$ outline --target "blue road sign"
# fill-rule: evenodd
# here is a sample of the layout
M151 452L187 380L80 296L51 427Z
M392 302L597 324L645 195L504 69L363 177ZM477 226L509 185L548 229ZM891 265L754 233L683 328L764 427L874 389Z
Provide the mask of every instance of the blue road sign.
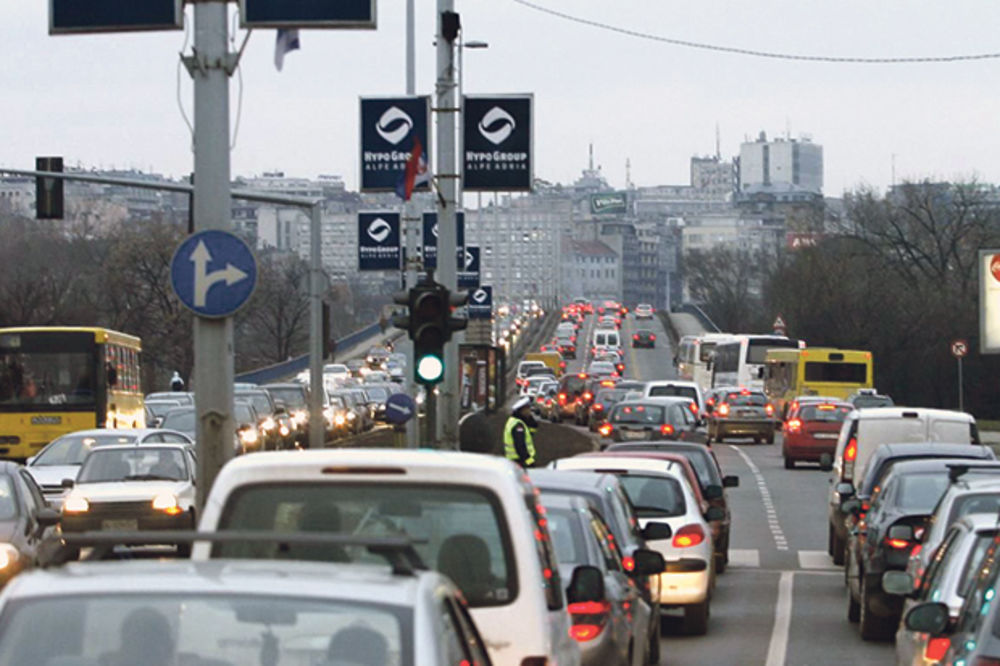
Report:
M438 220L436 212L425 212L422 217L423 263L425 268L436 268L438 229ZM461 258L464 254L465 236L465 211L456 211L456 244L458 260L457 266L461 266L462 262Z
M402 393L397 393L392 395L387 399L386 404L385 418L389 422L395 424L401 424L405 423L417 414L417 406L414 400L409 395Z
M257 270L254 255L244 241L231 233L219 230L207 230L190 235L176 250L171 263L171 281L174 291L185 306L199 316L214 318L232 315L250 299L256 284Z
M475 246L467 246L464 252L464 261L460 261L458 265L457 286L461 288L478 288L480 279L480 248Z
M376 29L376 0L240 0L240 12L242 27L305 28L355 28Z
M182 0L144 0L140 2L133 0L49 0L49 34L56 34L151 30L183 29L183 13Z
M492 286L485 285L469 293L468 308L468 317L471 319L492 319L493 297Z
M395 191L404 174L416 137L420 140L423 157L431 165L430 152L429 114L430 105L429 96L415 97L377 98L362 98L360 102L361 125L360 130L361 192ZM429 190L429 183L415 186L416 192Z

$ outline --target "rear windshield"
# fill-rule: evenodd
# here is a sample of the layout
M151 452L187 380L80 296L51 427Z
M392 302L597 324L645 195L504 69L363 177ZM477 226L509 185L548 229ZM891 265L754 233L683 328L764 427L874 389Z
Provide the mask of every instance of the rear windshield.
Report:
M904 417L906 418L874 419L859 419L859 441L875 445L885 443L919 443L928 441L958 443L972 442L972 434L970 423L962 421L936 419L932 424L929 438L927 433L926 420L922 418Z
M746 362L752 364L763 364L768 349L775 348L799 348L798 340L782 339L777 339L751 339L748 344L746 355Z
M628 391L626 390L613 389L609 390L605 389L600 391L596 394L595 402L606 405L613 405L623 400Z
M880 396L862 395L853 399L854 406L859 409L861 408L880 407L893 406L893 400L888 396Z
M584 391L586 386L586 379L575 375L562 378L560 385L560 391L571 394Z
M821 383L839 383L864 384L868 382L867 365L863 363L840 363L818 362L805 362L805 381Z
M901 480L900 487L896 500L896 505L906 510L914 512L928 512L933 509L947 488L949 483L947 475L942 473L933 473L931 474L912 474L904 476Z
M840 407L832 405L807 405L800 408L798 418L803 421L808 421L830 423L842 423L846 417L852 410L850 407Z
M364 537L406 537L414 540L415 548L426 565L447 575L458 585L472 607L510 604L517 597L518 583L510 539L499 501L493 493L478 487L392 484L380 481L367 483L257 485L243 487L232 495L224 508L219 528L275 531L343 533ZM297 546L280 550L277 543L215 544L212 556L266 559L299 559L344 562L385 563L360 546Z
M682 397L687 398L693 401L697 401L697 393L694 387L671 385L666 385L662 386L652 386L649 390L648 397Z
M639 518L648 518L678 516L686 513L686 504L681 486L677 479L660 476L648 476L628 474L623 474L619 478Z
M561 565L589 564L586 543L581 523L574 509L549 509L547 512L548 526L555 549L556 558Z
M763 406L767 404L766 396L762 393L731 393L727 395L725 402L731 405L744 406Z
M617 405L611 415L610 419L612 423L631 424L660 424L664 422L664 408L660 406L638 404L640 405Z
M284 402L287 408L291 409L296 408L307 408L307 402L304 391L296 388L269 388L267 389L275 400L279 400Z

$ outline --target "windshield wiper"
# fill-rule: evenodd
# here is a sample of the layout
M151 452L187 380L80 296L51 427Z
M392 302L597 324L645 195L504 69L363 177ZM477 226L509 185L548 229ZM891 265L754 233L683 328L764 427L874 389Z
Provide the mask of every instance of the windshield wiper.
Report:
M127 476L122 479L123 481L140 480L158 480L177 481L182 480L176 478L165 476L150 474L146 474L142 475L131 475Z

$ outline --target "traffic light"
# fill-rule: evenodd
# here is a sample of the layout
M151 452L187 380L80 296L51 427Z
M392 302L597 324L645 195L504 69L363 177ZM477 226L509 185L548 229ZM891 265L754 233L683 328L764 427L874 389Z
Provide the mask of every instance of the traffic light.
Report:
M448 292L442 285L432 282L417 284L410 292L410 302L409 331L414 347L414 364L415 380L419 383L430 385L439 383L443 378L445 368L444 363L444 345L448 338L448 321L450 314Z
M36 219L64 219L64 188L63 179L50 177L36 177ZM36 157L36 171L49 172L63 172L63 157Z

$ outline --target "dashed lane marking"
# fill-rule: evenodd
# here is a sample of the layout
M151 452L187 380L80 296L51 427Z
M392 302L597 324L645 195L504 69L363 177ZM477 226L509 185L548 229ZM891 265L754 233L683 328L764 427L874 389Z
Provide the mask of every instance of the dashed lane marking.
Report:
M775 609L775 618L766 658L765 666L784 666L786 657L792 616L793 588L795 573L787 571L780 574L777 603Z
M777 550L786 552L789 548L787 540L780 525L772 498L766 482L759 468L746 453L736 446L730 445L731 449L741 456L755 478L758 490L761 496L769 528Z

